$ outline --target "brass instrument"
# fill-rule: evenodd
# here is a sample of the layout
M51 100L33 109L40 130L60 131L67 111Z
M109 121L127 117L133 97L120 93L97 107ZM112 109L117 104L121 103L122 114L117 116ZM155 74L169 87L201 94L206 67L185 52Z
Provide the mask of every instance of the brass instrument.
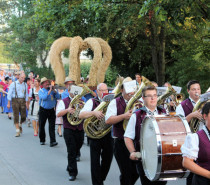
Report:
M90 118L85 119L83 126L84 130L88 137L95 139L99 139L103 137L111 131L111 129L112 125L107 125L105 122L105 116L102 120L98 120L95 116L88 117ZM102 111L104 115L111 100L119 96L121 92L121 87L123 79L123 78L119 76L119 81L113 92L114 92L114 96L113 94L107 95L103 98L103 101L92 111ZM109 98L106 98L107 97Z
M103 119L99 120L94 116L90 116L92 117L87 118L84 122L83 126L84 130L88 137L95 139L99 139L103 137L108 134L111 130L112 125L109 125L105 123L105 116ZM112 98L113 100L114 96L113 94L109 94L111 95L106 95L103 99L103 101L92 111L102 111L104 115L105 114L108 106ZM105 99L109 96L113 96L110 98Z
M116 86L112 92L113 93L115 94L115 98L119 97L121 94L121 88L124 78L119 75L119 76L116 81L118 81Z
M193 133L196 133L198 131L200 124L200 122L204 122L204 120L200 120L196 118L192 118L190 122L190 128ZM205 103L209 102L210 100L206 99L208 100L201 100L201 97L195 105L192 112L194 112L198 110L201 110ZM210 86L207 91L206 92L210 91Z
M84 84L82 93L75 96L71 101L69 105L69 107L71 107L75 109L75 110L74 114L70 114L68 111L67 116L68 122L72 125L79 125L83 120L84 119L79 119L79 115L80 111L83 107L84 106L84 102L81 100L82 96L86 95L86 94L91 92L92 91L88 88L89 87L85 85Z
M185 97L186 96L182 93L179 93L175 95L175 99L176 105L179 105L183 100L184 102Z
M152 85L152 84L146 77L142 76L142 80L141 84L139 88L136 92L128 102L128 103L125 109L125 113L129 110L133 110L133 108L134 108L136 104L138 99L142 96L142 91L145 86ZM128 120L124 120L123 123L123 127L125 131L128 123Z
M165 94L162 95L158 97L157 104L158 105L160 105L164 103L166 99L167 98L172 95L176 95L176 91L174 89L171 85L169 85L165 93Z

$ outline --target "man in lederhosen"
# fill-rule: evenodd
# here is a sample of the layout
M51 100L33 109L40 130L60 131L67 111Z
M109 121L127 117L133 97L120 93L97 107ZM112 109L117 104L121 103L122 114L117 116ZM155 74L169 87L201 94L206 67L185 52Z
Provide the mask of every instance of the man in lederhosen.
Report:
M26 106L28 110L28 105L27 100L28 102L28 97L27 84L24 82L25 78L25 74L23 73L21 73L18 80L14 82L12 82L9 88L8 97L7 95L8 103L7 105L8 109L9 109L11 105L11 100L12 102L13 113L15 128L16 126L16 133L15 137L19 137L22 132L22 124L26 119ZM21 120L19 125L19 123L19 112L21 116Z
M104 182L109 171L111 163L113 156L113 141L111 137L111 133L109 133L103 137L99 139L94 139L90 138L90 144L91 172L92 184L95 185L103 185L103 180ZM79 118L85 119L94 116L99 119L103 119L104 118L104 114L100 111L93 111L100 103L102 100L103 93L108 93L108 89L106 84L104 83L100 83L97 87L97 93L98 97L96 98L89 99L86 103L83 108L80 112Z
M68 90L69 96L60 101L57 107L56 113L57 117L63 117L63 126L64 130L63 134L67 149L68 157L67 156L68 162L67 170L69 173L69 179L70 181L74 181L75 180L77 175L78 175L77 162L77 156L83 143L84 139L83 122L78 125L71 125L68 120L67 117L67 113L74 114L75 110L75 109L69 106L73 96L72 95L70 92L72 84L74 84L74 82L75 81L71 80L72 82L73 83L69 84Z

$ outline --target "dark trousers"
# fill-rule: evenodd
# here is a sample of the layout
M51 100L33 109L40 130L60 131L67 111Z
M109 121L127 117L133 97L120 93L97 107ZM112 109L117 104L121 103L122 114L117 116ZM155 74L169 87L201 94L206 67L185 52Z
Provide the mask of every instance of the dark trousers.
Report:
M104 180L105 180L110 168L113 156L113 140L111 137L111 133L107 134L107 135L100 139L90 139L90 149L91 167L91 172L92 184L95 185L102 185Z
M45 125L48 118L49 125L49 129L50 143L54 142L56 141L55 136L55 119L56 119L54 107L53 109L45 109L41 107L40 106L39 115L39 134L40 142L45 142L46 135L45 132Z
M69 173L69 175L73 176L77 176L78 172L77 165L76 156L77 158L78 153L80 153L80 148L82 147L84 139L84 131L74 130L69 129L65 128L64 129L64 133L63 131L64 139L66 144L68 156L67 155L68 163L67 169Z
M134 185L136 181L139 177L139 176L136 169L136 165L135 161L130 160L130 157L129 159L130 154L125 145L124 139L120 139L116 138L115 140L114 138L114 155L115 157L120 170L120 184L123 185Z
M150 181L146 176L143 169L142 163L143 162L139 161L136 166L137 166L137 172L139 173L140 179L142 185L163 185L167 184L167 181Z
M210 185L210 179L208 179L202 176L195 174L193 174L192 185Z
M194 173L190 172L189 176L186 178L186 184L188 185L192 185L192 178L193 180Z

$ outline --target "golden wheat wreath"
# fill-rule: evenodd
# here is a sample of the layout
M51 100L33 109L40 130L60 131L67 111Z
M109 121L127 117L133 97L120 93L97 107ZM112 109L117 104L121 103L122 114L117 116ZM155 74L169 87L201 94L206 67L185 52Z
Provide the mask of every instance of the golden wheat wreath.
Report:
M94 52L94 56L93 59L89 73L89 80L87 85L90 86L97 86L97 84L104 82L105 78L105 74L111 62L112 57L112 53L111 48L107 42L100 38L89 37L84 40L81 37L77 36L72 38L68 37L62 37L54 41L50 49L49 55L52 68L54 72L55 76L55 80L56 84L63 86L65 79L65 73L61 57L61 52L66 49L69 49L70 53L69 60L69 75L68 75L71 79L75 80L76 84L81 84L80 75L80 54L83 50L87 50L89 48Z

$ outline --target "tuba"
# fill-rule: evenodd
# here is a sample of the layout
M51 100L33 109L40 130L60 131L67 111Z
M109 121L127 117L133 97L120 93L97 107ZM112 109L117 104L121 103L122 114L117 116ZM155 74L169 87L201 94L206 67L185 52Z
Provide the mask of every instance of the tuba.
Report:
M112 125L107 125L105 122L105 116L102 120L98 120L95 116L91 116L85 120L83 126L84 130L88 137L95 139L99 139L105 136L106 135L111 131ZM123 78L119 76L119 80L117 85L114 90L113 89L114 94L110 94L105 96L103 99L103 101L92 111L102 111L104 115L111 100L119 96L121 92L121 87L123 79Z
M210 90L210 89L210 88L206 91L207 93L204 94L200 96L200 98L194 107L192 112L194 112L198 110L203 109L201 108L205 105L204 104L210 101L209 98L210 100L210 92L209 93L207 92L210 91ZM189 124L190 126L191 131L194 133L196 133L198 131L200 124L200 122L204 122L204 120L199 120L196 118L192 118ZM203 96L204 98L201 97Z
M128 103L125 109L125 113L129 110L133 110L133 109L138 102L137 101L141 96L142 95L142 91L145 86L152 85L152 84L146 77L142 76L142 80L141 84L139 88L136 92L128 102ZM123 122L123 126L124 130L126 129L128 122L128 120L124 120Z
M90 116L92 117L87 118L84 122L83 126L84 130L88 137L95 139L99 139L103 137L108 134L111 130L112 125L107 125L105 122L105 116L103 119L99 120L94 116ZM104 115L105 114L108 106L110 102L114 97L114 94L109 94L104 97L103 100L93 111L102 111Z
M165 93L165 94L162 95L158 97L157 104L158 105L160 105L164 103L166 99L167 98L172 95L176 95L176 91L174 89L171 85L169 85Z
M79 119L79 115L80 111L83 107L85 103L81 100L82 96L83 96L91 92L91 91L87 85L84 85L83 88L83 90L81 94L75 96L70 103L69 106L70 107L74 108L75 110L74 114L67 113L67 119L70 124L76 126L74 125L79 125L83 120L84 119Z

